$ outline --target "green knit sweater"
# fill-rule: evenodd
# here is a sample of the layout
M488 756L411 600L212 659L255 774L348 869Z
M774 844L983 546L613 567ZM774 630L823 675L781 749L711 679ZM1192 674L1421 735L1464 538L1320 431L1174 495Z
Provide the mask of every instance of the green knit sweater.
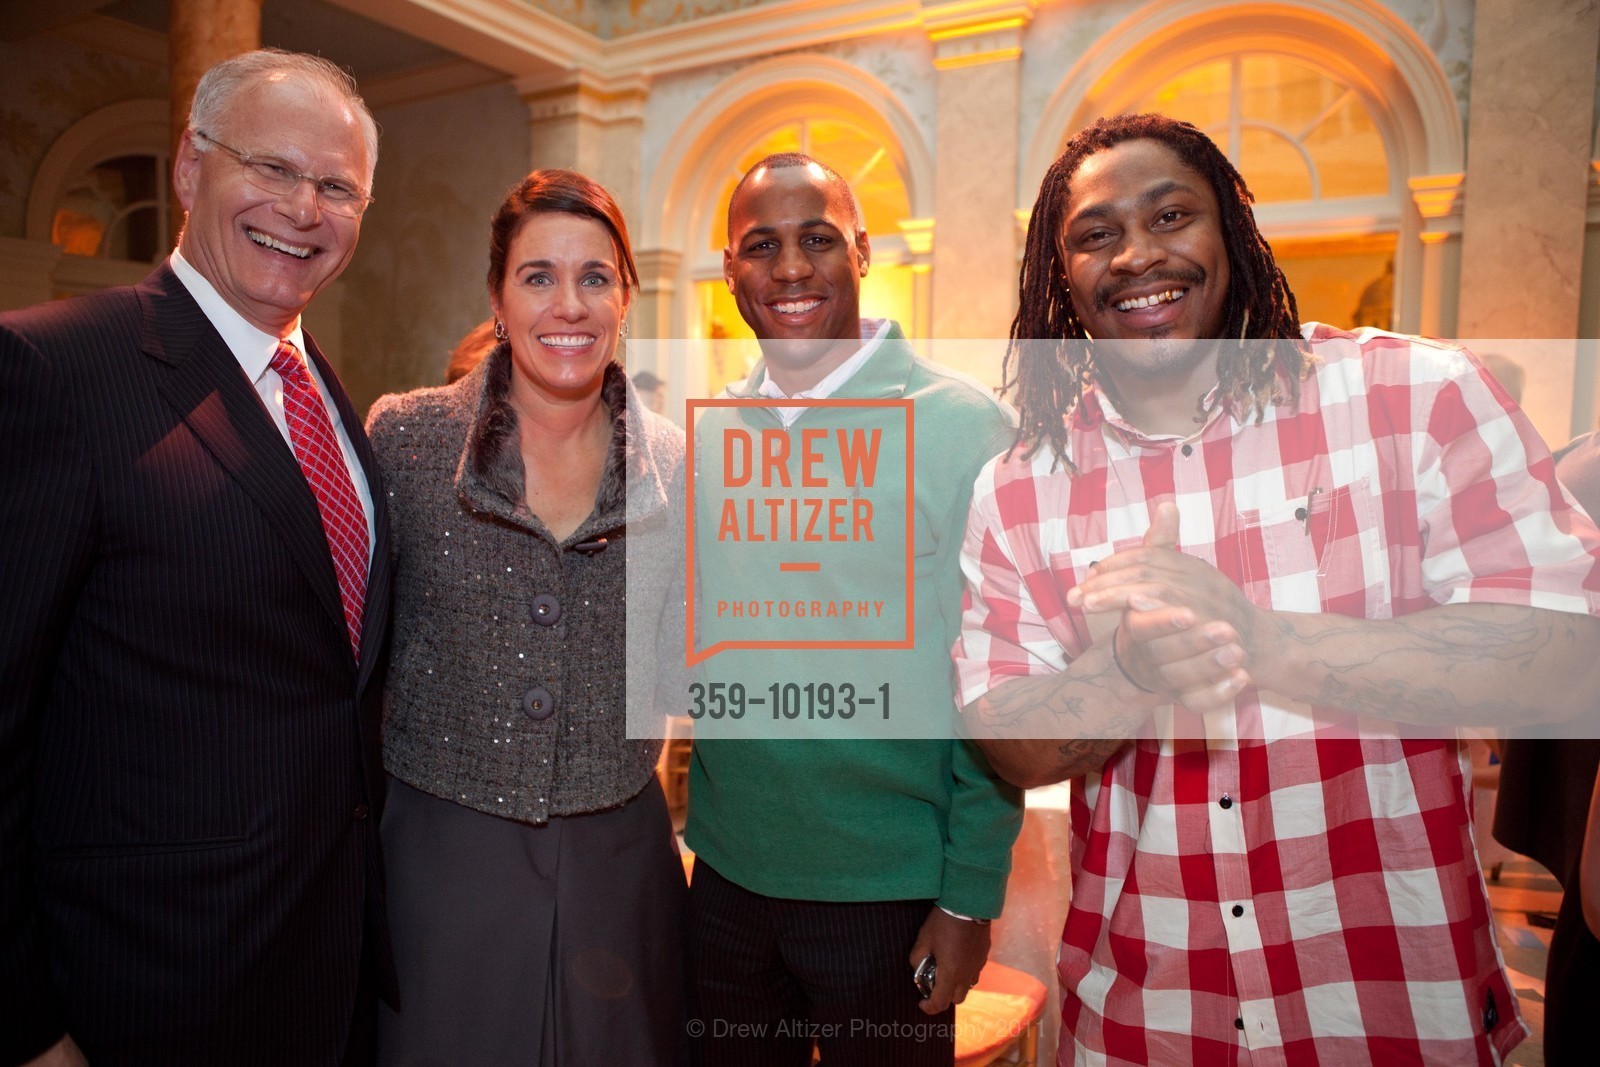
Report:
M999 915L1022 810L1020 792L997 779L974 744L952 738L957 718L949 651L959 627L962 584L958 561L972 486L981 465L1008 446L1014 431L1009 412L978 385L916 357L898 328L834 396L840 398L908 399L913 402L914 647L894 650L742 650L717 654L702 667L702 683L741 681L752 696L772 681L855 681L865 696L881 683L891 687L897 737L857 740L882 722L876 707L861 710L850 727L833 721L820 738L792 739L802 728L740 731L702 719L689 772L688 846L724 876L755 893L781 898L839 902L931 899L959 914L989 918ZM705 572L697 581L703 597L771 588L772 559L748 545L745 550L700 552ZM697 431L701 443L714 442L730 425L754 432L782 425L771 408L714 408L702 415ZM883 425L890 412L811 407L790 428L796 442L804 429ZM851 596L850 560L866 560L876 587L882 569L856 546L822 547L823 573L835 577L844 596ZM697 523L702 538L716 526L717 512L696 489ZM904 470L903 453L889 447L880 459L880 479ZM745 637L766 638L784 631L781 622L750 620ZM880 514L879 536L904 535L904 515ZM755 396L765 368L759 365L747 381L728 390L733 397ZM740 725L772 720L763 707ZM903 603L899 623L887 628L904 634Z

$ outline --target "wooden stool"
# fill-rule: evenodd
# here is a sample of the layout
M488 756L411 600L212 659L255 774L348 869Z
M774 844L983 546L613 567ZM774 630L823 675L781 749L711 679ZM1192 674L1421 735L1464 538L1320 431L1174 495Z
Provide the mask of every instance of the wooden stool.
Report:
M1047 996L1046 986L1030 975L990 960L983 968L978 983L956 1009L955 1067L981 1067L998 1062L1034 1067L1038 1053L1039 1027Z

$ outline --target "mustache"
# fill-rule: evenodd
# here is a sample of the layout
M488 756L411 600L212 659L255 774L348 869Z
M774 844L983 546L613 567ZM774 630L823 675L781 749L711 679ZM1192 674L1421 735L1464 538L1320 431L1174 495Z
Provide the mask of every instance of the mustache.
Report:
M1116 285L1107 284L1098 288L1094 295L1097 310L1107 310L1125 294L1137 289L1148 288L1152 282L1162 283L1167 282L1179 283L1191 287L1198 287L1205 283L1207 276L1203 268L1196 268L1167 270Z

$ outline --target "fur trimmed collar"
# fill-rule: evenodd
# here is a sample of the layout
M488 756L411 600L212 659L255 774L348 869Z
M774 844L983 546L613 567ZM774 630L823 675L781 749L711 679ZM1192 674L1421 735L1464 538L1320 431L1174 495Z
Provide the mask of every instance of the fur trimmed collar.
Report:
M524 504L525 469L520 449L518 417L509 397L512 368L509 342L500 342L461 384L478 398L457 476L458 489L479 504L489 504L493 512L526 524L530 516ZM594 513L579 529L588 529L597 518L620 523L625 507L630 476L644 475L649 463L645 448L634 445L641 435L629 430L639 425L639 403L621 366L613 361L605 369L600 398L612 414L612 436L605 467L597 490ZM472 493L473 483L486 494Z

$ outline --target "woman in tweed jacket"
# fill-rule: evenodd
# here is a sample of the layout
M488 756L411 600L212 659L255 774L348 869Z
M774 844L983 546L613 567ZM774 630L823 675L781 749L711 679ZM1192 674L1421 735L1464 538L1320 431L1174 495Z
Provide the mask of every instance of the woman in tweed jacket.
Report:
M683 1026L680 918L685 882L654 766L662 742L624 737L630 672L636 705L655 696L640 680L672 676L656 635L683 615L672 572L682 562L683 434L642 405L614 356L636 274L620 210L601 186L570 171L539 170L511 190L492 222L489 285L499 342L478 368L454 385L383 398L373 409L368 430L382 463L400 555L384 749L391 789L383 829L402 1006L381 1019L383 1063L662 1064L678 1060Z

